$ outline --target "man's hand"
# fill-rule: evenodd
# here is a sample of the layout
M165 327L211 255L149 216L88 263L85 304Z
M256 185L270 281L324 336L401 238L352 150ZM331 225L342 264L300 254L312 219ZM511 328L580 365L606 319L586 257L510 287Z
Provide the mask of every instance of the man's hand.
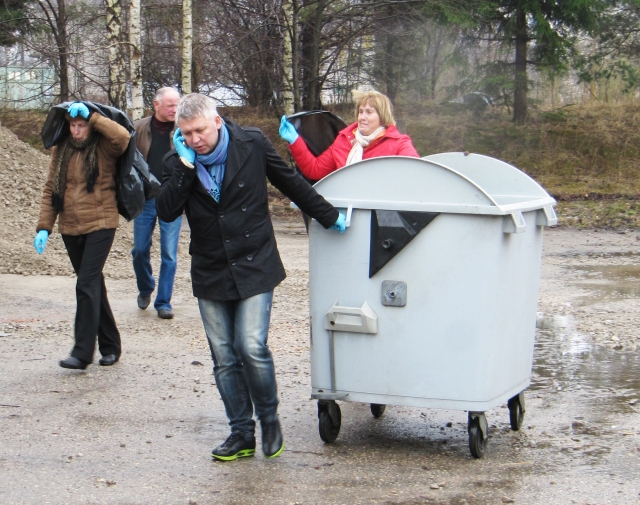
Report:
M179 157L183 158L192 164L195 160L196 156L196 152L187 146L181 133L180 128L177 128L174 133L173 139L173 143Z
M279 131L280 136L286 141L290 144L292 144L296 141L299 136L294 126L288 121L287 122L286 116L283 115L281 121Z
M345 232L346 228L346 216L339 212L339 216L334 225L331 226L331 229L334 230L339 231L341 234Z
M48 231L44 230L40 230L36 235L34 241L34 246L38 254L42 254L45 248L49 235Z
M88 108L84 103L80 102L75 102L69 106L68 111L69 115L73 118L77 117L78 115L87 120L89 119L90 112Z

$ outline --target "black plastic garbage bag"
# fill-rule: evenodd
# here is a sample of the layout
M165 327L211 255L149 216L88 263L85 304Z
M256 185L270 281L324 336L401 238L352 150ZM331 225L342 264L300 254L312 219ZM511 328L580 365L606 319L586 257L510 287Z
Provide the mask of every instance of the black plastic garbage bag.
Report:
M333 143L339 132L348 125L342 119L330 112L326 111L303 111L287 117L288 121L292 123L298 133L305 141L309 149L315 156L319 156L323 152Z
M137 171L142 180L144 188L145 201L156 197L160 189L161 185L160 181L152 174L146 161L140 151L136 149L133 164L134 167Z
M287 120L292 123L298 133L305 142L311 153L318 157L321 154L333 143L339 132L348 125L342 119L330 112L326 111L303 111L287 117ZM313 180L305 176L298 168L298 172L311 184L315 184L318 180Z
M83 102L92 112L101 114L113 120L128 130L131 136L127 149L117 160L118 173L116 183L116 195L119 213L128 221L134 219L142 210L145 200L155 197L160 187L160 182L151 173L145 160L136 147L134 124L125 112L110 106L92 102ZM69 134L69 130L65 115L69 107L73 102L65 102L51 108L41 132L41 138L46 149L58 144Z
M303 111L287 117L287 120L292 123L298 133L305 142L312 154L318 156L331 146L340 131L348 125L342 119L330 112L326 111ZM296 165L297 172L312 185L319 181L306 177ZM305 227L308 232L308 216L302 212Z

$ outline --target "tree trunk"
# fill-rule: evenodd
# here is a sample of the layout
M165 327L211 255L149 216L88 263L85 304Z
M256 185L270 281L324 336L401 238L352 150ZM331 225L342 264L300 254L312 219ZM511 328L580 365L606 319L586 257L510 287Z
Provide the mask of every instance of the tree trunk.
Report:
M60 102L68 101L70 96L69 81L68 39L67 35L66 24L67 19L66 12L66 5L65 0L58 0L57 12L51 3L39 0L38 4L44 15L54 40L57 54L51 56L53 66L58 75L60 83L60 89L59 98Z
M122 7L121 0L106 0L107 13L106 11L107 35L109 46L108 50L109 62L109 100L111 105L122 110L126 109L126 66L121 44L122 34Z
M182 37L183 41L182 46L182 93L187 94L192 93L192 54L193 34L192 11L192 0L182 0Z
M65 0L58 0L58 14L56 19L57 23L57 38L59 59L60 94L60 101L63 102L68 101L70 96L69 79L68 43L66 24L67 19L66 12L66 7Z
M526 14L525 9L519 6L516 12L515 54L514 107L513 120L518 124L522 124L526 120L527 114L527 89L528 85L527 72L527 44L528 40Z
M141 4L140 0L130 0L129 19L130 64L131 97L132 107L132 111L131 116L134 121L141 118L144 113L144 108L142 90L141 40L140 20L141 14Z
M283 45L283 81L284 87L283 92L284 110L284 114L289 115L295 112L294 81L294 53L296 46L294 40L296 27L294 10L294 6L292 0L283 0L282 6L284 22Z
M320 0L316 3L314 2L306 9L313 9L303 26L302 37L303 59L303 92L302 105L305 110L319 109L322 107L320 97L321 88L320 77L320 51L321 33L324 15L326 8L327 0Z

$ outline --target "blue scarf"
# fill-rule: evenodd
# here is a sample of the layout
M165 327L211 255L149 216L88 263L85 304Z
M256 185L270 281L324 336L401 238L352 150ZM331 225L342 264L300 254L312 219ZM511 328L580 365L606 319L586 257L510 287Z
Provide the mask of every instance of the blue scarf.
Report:
M229 138L229 133L224 123L219 131L219 138L217 146L210 154L203 155L197 154L195 163L197 168L198 178L208 192L214 199L219 204L222 183L225 173L228 150Z

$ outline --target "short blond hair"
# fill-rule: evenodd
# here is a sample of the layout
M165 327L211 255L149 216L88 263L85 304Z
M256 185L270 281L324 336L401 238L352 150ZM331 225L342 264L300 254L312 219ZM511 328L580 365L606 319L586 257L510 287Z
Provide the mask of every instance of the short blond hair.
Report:
M381 125L386 127L396 124L392 111L392 104L388 97L383 94L373 90L366 92L355 90L352 93L355 104L356 121L358 116L359 108L364 105L368 104L374 108L378 114L380 118Z
M197 93L192 93L182 97L179 102L177 107L175 119L176 125L181 120L191 120L200 117L204 117L209 120L213 120L219 115L214 100L207 96Z

